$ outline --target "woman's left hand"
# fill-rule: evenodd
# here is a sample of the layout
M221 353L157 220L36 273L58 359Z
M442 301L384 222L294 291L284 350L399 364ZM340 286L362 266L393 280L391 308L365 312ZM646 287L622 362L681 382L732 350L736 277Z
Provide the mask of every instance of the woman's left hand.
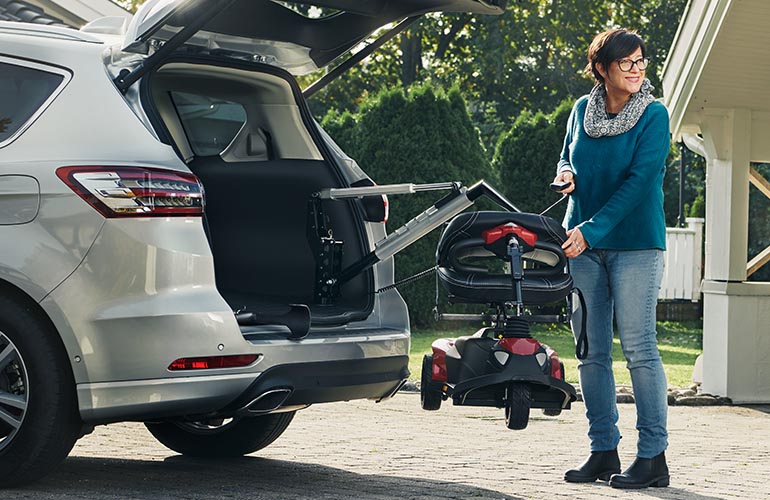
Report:
M562 245L562 247L565 251L565 255L569 258L573 258L584 252L588 247L587 243L578 227L567 231L568 238Z

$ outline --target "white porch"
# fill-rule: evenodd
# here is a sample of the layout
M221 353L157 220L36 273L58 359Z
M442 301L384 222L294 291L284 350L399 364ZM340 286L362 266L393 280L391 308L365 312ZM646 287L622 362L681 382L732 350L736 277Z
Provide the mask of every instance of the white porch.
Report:
M684 139L686 146L707 159L705 251L705 275L702 289L704 302L703 392L729 397L736 403L770 403L770 283L747 282L748 275L770 260L770 247L756 256L748 256L748 207L750 182L770 197L770 185L751 168L751 162L770 162L770 55L764 43L770 18L770 3L766 0L690 0L665 65L663 79L664 100L669 109L674 140Z

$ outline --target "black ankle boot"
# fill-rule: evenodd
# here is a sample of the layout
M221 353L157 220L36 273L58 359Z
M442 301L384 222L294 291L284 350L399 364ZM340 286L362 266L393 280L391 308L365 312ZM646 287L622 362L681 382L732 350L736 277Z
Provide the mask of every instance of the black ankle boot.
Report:
M612 475L620 472L620 461L616 450L602 451L591 452L590 456L577 468L569 470L565 473L564 478L566 482L592 482L598 479L605 481L609 479Z
M664 452L653 458L637 458L629 468L621 474L615 474L610 478L609 485L615 488L626 489L632 489L645 488L649 486L656 487L665 487L669 485L670 478Z

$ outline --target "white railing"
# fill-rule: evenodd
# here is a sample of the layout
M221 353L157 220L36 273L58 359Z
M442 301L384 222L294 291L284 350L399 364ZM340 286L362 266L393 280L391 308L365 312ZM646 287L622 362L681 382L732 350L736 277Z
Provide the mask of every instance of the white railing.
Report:
M694 301L700 300L700 289L702 278L702 245L704 218L686 218L687 228L666 228L666 251L664 276L659 295L659 300L667 300L684 299Z

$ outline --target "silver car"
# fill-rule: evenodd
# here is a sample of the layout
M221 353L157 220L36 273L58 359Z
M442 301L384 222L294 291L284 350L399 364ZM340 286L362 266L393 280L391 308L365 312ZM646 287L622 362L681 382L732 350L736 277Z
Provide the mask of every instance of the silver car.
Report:
M385 236L386 207L382 196L332 197L329 190L372 185L370 178L317 126L293 75L308 73L335 61L382 26L433 11L503 12L505 0L303 0L304 11L292 2L264 0L148 0L127 27L120 20L102 19L81 30L0 21L0 464L0 486L22 483L43 475L68 454L76 440L95 425L127 420L142 421L159 441L179 453L207 457L243 455L269 445L287 428L296 411L317 403L367 398L379 401L393 396L408 375L409 326L406 306L394 288L375 293L393 283L392 258L372 251ZM308 18L319 5L332 15Z

